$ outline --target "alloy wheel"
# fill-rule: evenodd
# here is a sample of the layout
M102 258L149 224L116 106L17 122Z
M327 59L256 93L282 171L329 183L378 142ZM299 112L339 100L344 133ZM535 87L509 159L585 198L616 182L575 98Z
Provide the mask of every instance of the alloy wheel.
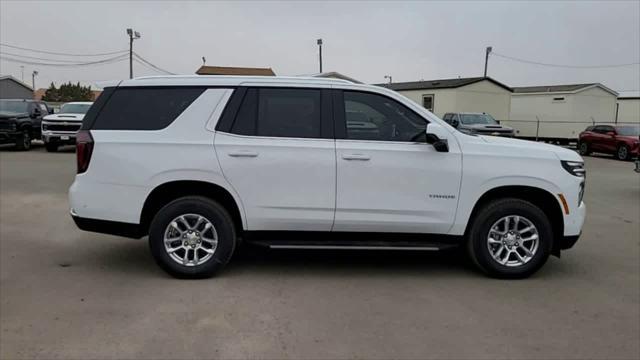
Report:
M196 266L204 264L212 258L216 250L218 243L218 236L215 228L211 222L203 216L196 214L184 214L173 219L166 228L164 235L164 244L165 250L172 260L184 266Z
M536 226L528 219L522 216L516 215L509 215L501 218L492 225L487 236L487 247L492 258L498 263L504 266L511 267L517 267L528 263L535 255L539 246L539 235Z

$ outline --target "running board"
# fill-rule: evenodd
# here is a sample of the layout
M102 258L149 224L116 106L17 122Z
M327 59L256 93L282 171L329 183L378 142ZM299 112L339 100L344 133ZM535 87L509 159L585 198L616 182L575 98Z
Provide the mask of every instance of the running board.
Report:
M345 241L338 242L334 241L298 241L276 240L262 240L249 240L248 243L272 249L294 249L317 250L385 250L394 251L398 250L405 251L436 251L453 248L458 245L454 243L448 243L421 241L413 241L409 242L405 241Z

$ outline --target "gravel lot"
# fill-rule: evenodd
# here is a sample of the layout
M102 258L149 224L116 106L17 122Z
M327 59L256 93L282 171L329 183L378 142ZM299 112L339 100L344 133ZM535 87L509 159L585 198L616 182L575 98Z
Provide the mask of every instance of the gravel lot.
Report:
M502 281L484 278L455 253L265 251L245 247L219 278L195 281L174 280L154 264L145 242L78 231L68 214L67 191L76 170L74 152L47 153L40 146L29 153L0 149L0 358L152 358L157 359L200 358L548 358L640 358L640 175L632 171L633 163L616 161L609 157L589 157L586 200L589 210L583 236L574 249L564 252L561 260L554 257L531 279L519 281Z

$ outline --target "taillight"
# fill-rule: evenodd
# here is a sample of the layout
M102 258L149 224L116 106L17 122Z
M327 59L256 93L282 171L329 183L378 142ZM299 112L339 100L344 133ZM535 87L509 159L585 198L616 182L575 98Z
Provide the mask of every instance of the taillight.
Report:
M94 144L93 138L88 130L82 130L77 133L76 138L77 171L78 174L84 173L88 168L90 161Z

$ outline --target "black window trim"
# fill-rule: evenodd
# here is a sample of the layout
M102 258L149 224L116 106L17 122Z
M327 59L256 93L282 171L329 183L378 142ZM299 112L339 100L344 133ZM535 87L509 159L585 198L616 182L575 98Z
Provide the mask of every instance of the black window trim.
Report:
M381 96L397 103L401 105L413 113L418 117L424 120L427 125L430 123L429 119L421 115L403 103L385 94L376 92L363 90L339 89L333 89L334 95L333 99L334 103L334 115L336 140L344 140L362 142L370 142L396 144L414 144L417 142L403 141L373 140L351 139L347 139L346 126L346 116L344 104L344 92L353 92L362 93Z
M324 139L334 139L335 123L334 119L335 113L332 109L335 102L332 96L331 89L324 87L303 87L281 86L238 86L232 95L227 104L220 119L216 125L215 130L236 136L257 138L280 139L313 140ZM300 90L320 90L320 137L291 137L275 136L253 135L236 134L232 132L233 125L246 95L249 89L258 89L258 95L260 89Z

